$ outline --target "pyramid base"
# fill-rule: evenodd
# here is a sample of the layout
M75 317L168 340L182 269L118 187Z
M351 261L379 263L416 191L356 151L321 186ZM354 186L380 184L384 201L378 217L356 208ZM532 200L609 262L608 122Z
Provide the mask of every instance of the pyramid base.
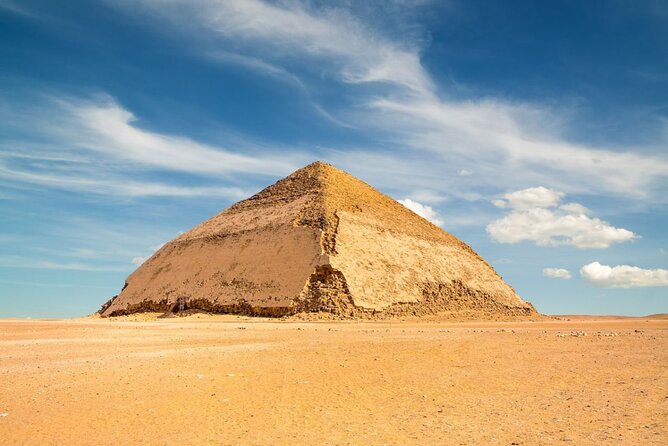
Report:
M417 302L395 303L381 310L365 308L355 305L349 292L343 275L329 265L323 265L316 268L294 306L270 307L254 306L242 299L232 304L219 304L206 299L179 299L175 302L171 302L166 299L159 301L146 300L109 313L104 317L113 317L145 312L162 313L166 315L185 315L199 312L214 314L230 314L261 317L281 317L294 316L301 319L350 319L381 320L385 319L439 317L450 319L495 320L502 318L523 318L540 316L533 306L517 307L502 304L484 292L468 288L459 280L448 284L438 283L428 283L423 286L423 298ZM113 303L113 298L97 313L102 314Z

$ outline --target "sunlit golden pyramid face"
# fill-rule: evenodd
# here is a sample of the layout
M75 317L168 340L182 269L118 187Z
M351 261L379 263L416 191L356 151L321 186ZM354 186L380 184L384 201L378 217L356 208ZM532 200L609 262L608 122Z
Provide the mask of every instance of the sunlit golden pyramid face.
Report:
M305 312L325 313L345 317L386 317L402 315L425 316L440 313L513 316L535 314L534 308L519 297L487 263L467 245L360 180L325 163L316 162L297 171L255 195L232 206L168 243L130 275L121 293L101 310L104 317L143 311L180 312L189 310L279 316Z

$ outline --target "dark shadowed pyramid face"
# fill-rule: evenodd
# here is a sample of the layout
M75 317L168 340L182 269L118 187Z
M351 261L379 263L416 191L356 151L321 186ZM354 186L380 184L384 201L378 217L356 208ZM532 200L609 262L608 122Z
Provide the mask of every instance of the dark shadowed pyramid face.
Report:
M363 182L325 163L316 162L301 169L250 198L234 205L168 243L130 275L120 295L101 310L104 317L142 311L176 311L188 309L262 315L280 315L320 311L345 316L378 317L407 314L415 315L472 313L483 316L536 314L534 308L522 299L470 247Z

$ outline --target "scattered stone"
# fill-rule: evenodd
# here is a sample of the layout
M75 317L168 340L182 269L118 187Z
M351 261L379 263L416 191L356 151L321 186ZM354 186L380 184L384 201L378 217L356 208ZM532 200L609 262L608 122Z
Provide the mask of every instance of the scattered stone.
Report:
M587 336L587 332L581 331L575 331L577 332L563 333L559 333L555 336L560 337L583 337Z

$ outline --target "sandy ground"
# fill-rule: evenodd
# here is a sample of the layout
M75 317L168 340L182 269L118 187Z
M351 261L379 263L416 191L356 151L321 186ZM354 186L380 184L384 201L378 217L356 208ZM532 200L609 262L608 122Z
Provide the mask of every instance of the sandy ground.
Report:
M193 316L179 319L147 320L128 318L121 320L0 320L0 444L152 444L261 444L380 444L617 445L668 444L668 319L599 319L573 318L569 321L469 323L288 322L231 317Z

